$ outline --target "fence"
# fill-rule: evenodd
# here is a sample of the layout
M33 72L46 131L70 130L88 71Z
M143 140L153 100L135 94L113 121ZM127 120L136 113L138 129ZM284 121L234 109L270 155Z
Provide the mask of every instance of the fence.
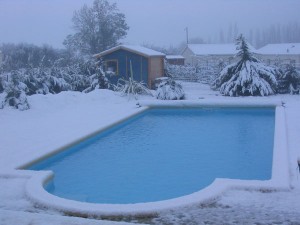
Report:
M211 84L218 76L220 72L226 65L222 65L198 66L197 67L188 65L174 65L166 64L165 67L168 75L176 80L192 82L197 82L205 84ZM290 64L280 63L276 67L281 69L281 71L285 71L287 67L287 65L291 65ZM291 64L297 69L299 75L300 73L300 63L295 63L297 64ZM276 65L269 65L271 66L275 66Z
M202 66L204 67L197 67L184 65L171 65L167 64L166 66L166 70L168 75L176 80L192 82L198 82L206 84L211 84L212 82L217 76L220 71L218 68L212 67Z

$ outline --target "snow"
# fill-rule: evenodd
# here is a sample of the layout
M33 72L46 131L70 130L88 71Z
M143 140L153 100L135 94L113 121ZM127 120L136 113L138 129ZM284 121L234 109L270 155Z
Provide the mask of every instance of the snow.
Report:
M267 55L289 55L300 54L300 43L282 43L280 44L268 44L265 46L257 50L257 53Z
M6 147L0 151L0 169L7 168L12 169L23 166L24 162L29 162L33 159L41 157L54 149L58 149L92 133L96 132L100 129L110 125L116 121L127 117L139 111L136 107L134 102L130 102L125 98L120 98L115 92L104 90L98 90L87 94L83 94L79 92L65 92L55 95L37 95L29 96L28 99L31 109L23 112L18 112L18 110L8 109L1 110L1 127L5 129L0 129L1 145ZM5 156L7 152L10 152L9 159Z
M136 45L121 45L117 46L107 50L95 55L95 57L101 57L105 55L110 54L110 53L121 49L125 50L142 55L147 57L160 56L165 56L165 54L148 48Z
M178 224L182 225L187 224L238 224L248 225L259 224L263 225L270 224L284 224L286 225L299 224L300 215L299 214L299 198L294 196L299 196L300 192L295 190L292 195L290 192L273 192L265 193L257 191L231 190L224 193L223 196L215 201L188 207L171 211L163 212L156 218L152 220L153 224Z
M232 43L233 44L188 44L187 47L188 48L196 55L233 55L233 56L238 52L236 48L236 44ZM256 49L249 44L249 47L250 51L255 53L256 51Z
M185 58L181 55L166 55L166 59L183 59Z
M134 225L133 223L119 222L103 221L92 219L88 219L72 217L42 214L38 214L29 212L18 212L6 210L3 210L2 213L5 213L4 218L0 217L0 224L18 224L39 225L51 225L55 224L60 225L64 225L68 224L73 225Z
M107 90L96 90L87 94L76 92L65 92L55 95L37 95L29 96L28 100L31 108L26 111L20 111L9 108L0 109L0 141L1 145L0 154L0 224L100 224L119 224L119 223L63 216L59 211L36 206L29 198L27 194L28 182L35 172L14 170L29 163L77 140L105 128L118 121L144 110L144 107L136 106L137 102L155 101L160 104L166 103L151 97L143 97L139 100L129 99ZM285 224L300 223L300 180L297 168L297 160L300 155L299 143L300 129L300 95L283 95L263 97L241 97L233 98L220 96L218 92L211 91L207 85L192 83L182 83L187 99L179 102L195 101L202 102L213 102L238 104L244 102L263 104L284 102L287 134L278 134L285 136L288 142L289 180L291 189L283 191L277 190L265 193L256 189L248 188L229 188L214 198L207 199L207 202L198 202L194 198L194 204L187 204L169 209L161 210L157 215L153 215L143 219L133 218L132 222L159 224L219 224L225 222L229 224L251 224L258 223L265 224L280 223ZM41 172L37 179L51 173L47 172ZM282 177L283 181L288 177Z

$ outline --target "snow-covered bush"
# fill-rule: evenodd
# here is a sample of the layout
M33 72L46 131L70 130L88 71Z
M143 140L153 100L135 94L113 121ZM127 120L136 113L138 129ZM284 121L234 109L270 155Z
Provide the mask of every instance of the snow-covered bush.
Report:
M89 59L85 61L79 61L73 65L62 67L57 66L56 63L51 67L44 67L41 63L41 66L37 68L20 69L7 73L9 78L12 73L17 73L17 80L25 84L28 88L27 95L38 94L46 94L50 93L54 94L58 93L62 91L67 91L71 90L76 91L83 91L89 88L93 90L96 88L107 88L108 86L107 80L103 71L101 71L101 65L98 67L95 61Z
M70 76L71 78L69 82L70 82L71 88L74 91L85 92L85 90L91 86L91 77L89 76L84 75L80 74L74 74Z
M299 94L299 90L300 76L299 72L296 69L294 65L292 65L288 64L285 70L285 72L280 75L278 79L278 92L281 93Z
M27 92L29 91L27 86L23 81L21 77L22 77L22 72L18 70L16 71L12 71L11 76L11 81L5 90L6 94L4 102L4 105L8 105L13 107L22 111L30 108L27 100L26 93Z
M40 78L39 78L34 74L32 69L31 69L26 72L29 72L22 77L23 83L27 86L28 90L26 93L27 95L31 95L39 93L45 94L49 92L50 91L45 92L44 90L43 92L43 84Z
M14 106L17 108L27 109L26 103L27 103L26 95L41 94L46 94L50 93L55 94L65 91L80 91L86 93L96 89L104 89L109 87L109 83L103 71L101 62L96 62L95 59L89 57L75 61L77 62L66 67L63 62L62 64L60 59L56 62L53 63L51 67L46 67L44 64L44 58L42 58L39 67L35 68L23 68L6 72L1 71L0 78L0 93L5 93L7 97L4 102L0 104L0 108L7 106Z
M12 88L7 94L4 101L4 105L8 105L13 107L22 111L30 108L25 92L17 89L16 88Z
M98 89L107 89L109 86L109 82L105 75L104 70L103 72L102 66L100 66L96 69L95 74L94 74L89 77L90 83L89 87L82 91L85 93L87 93L93 90Z
M220 73L219 77L213 82L212 88L219 90L221 94L228 96L262 96L275 94L277 86L276 74L276 70L273 68L265 65L253 56L253 55L249 50L248 44L245 39L241 34L237 40L237 49L238 50L237 57L241 58L239 61L228 66L223 69Z
M52 94L59 93L59 87L55 87L57 86L62 86L59 82L56 74L52 76L51 73L51 69L49 68L45 68L41 67L43 68L33 68L22 70L18 70L20 73L18 80L22 82L26 85L27 88L26 95L43 94L54 93Z
M4 92L6 87L7 87L8 84L7 79L7 75L1 74L0 75L0 93L3 93Z
M71 90L71 85L67 83L63 77L48 76L47 79L46 84L48 88L50 93L55 94L59 93L63 91L66 91Z
M120 92L122 96L134 96L136 99L138 95L150 95L152 96L151 90L147 88L145 84L142 82L135 81L131 76L128 80L121 78L118 81L116 86L115 87L115 91Z
M181 100L185 98L185 94L181 84L177 83L174 79L167 79L169 80L165 80L160 83L156 91L156 97L157 99L166 100Z
M24 92L28 91L28 89L26 85L18 80L18 75L17 73L13 73L12 76L12 82L7 86L5 90L6 94L4 101L3 106L7 105L23 111L24 110L26 110L30 108L27 100L26 93Z
M70 82L72 86L72 90L87 93L96 89L105 89L109 88L110 85L105 73L103 70L103 66L102 61L96 61L95 58L86 57L85 59L79 60L79 61L75 66L71 67L72 74L71 78L73 79Z

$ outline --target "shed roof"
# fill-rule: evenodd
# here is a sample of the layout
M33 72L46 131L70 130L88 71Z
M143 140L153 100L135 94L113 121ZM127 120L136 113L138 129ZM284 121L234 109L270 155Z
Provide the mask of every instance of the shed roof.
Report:
M268 44L265 46L259 49L258 52L261 54L272 55L287 55L292 54L290 55L296 54L300 54L300 43L282 43L280 44Z
M181 55L166 55L166 59L186 59Z
M117 46L102 52L95 55L93 56L97 57L101 57L105 55L109 54L113 52L121 49L124 50L131 52L147 57L153 57L160 56L164 57L166 55L162 53L145 47L134 45L120 45L118 46Z
M238 52L236 48L236 44L232 43L228 44L188 44L186 48L188 48L196 55L234 55ZM249 48L252 52L256 52L257 51L254 47L249 44Z

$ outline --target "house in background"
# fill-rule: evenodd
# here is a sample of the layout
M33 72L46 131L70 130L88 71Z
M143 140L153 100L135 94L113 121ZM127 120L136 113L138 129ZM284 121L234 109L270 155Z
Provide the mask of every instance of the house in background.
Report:
M236 60L234 56L235 56L238 51L236 49L236 44L231 43L233 44L188 44L182 52L182 54L185 59L185 63L188 65L196 66L205 67L215 66L221 64L230 64L234 62ZM249 47L251 51L256 53L256 51L254 47L250 46Z
M131 75L131 71L134 80L138 81L142 81L146 84L151 88L154 86L155 79L164 76L164 62L165 54L143 47L139 46L125 45L120 45L113 48L107 50L95 55L95 57L103 61L104 69L109 74L108 78L112 83L116 84L119 78L123 78L128 79Z
M166 59L167 63L168 63L172 65L184 65L185 63L185 58L181 55L166 55Z
M211 66L219 63L223 61L225 61L225 63L229 63L233 62L234 55L236 54L236 45L234 44L188 44L182 52L182 54L185 58L186 60L186 64L194 66L200 66L202 67L207 66Z
M268 65L292 64L293 64L298 67L300 67L300 43L282 43L280 44L268 44L257 51L258 52L258 56L262 61Z
M190 44L185 47L182 54L185 58L185 64L194 66L203 67L212 67L220 65L223 63L226 64L230 64L236 61L237 59L235 56L238 51L235 44ZM256 57L261 60L268 65L272 65L293 64L300 69L300 43L283 43L281 44L269 44L257 50L249 44L249 49L254 55Z

